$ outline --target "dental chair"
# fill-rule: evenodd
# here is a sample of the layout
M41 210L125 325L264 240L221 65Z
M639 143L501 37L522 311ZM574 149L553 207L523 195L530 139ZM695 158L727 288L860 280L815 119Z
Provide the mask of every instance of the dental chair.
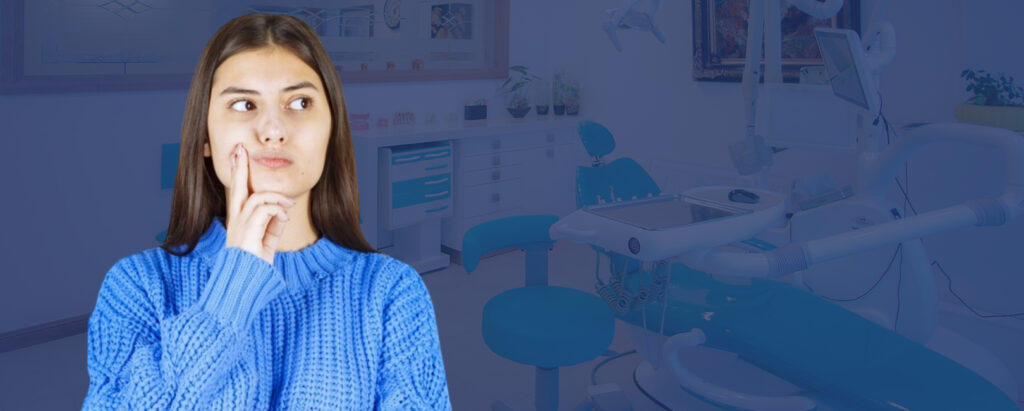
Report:
M598 291L619 319L644 331L644 338L653 338L660 350L644 354L651 366L664 368L679 388L710 404L728 409L804 410L818 408L864 410L1017 410L1017 405L1002 390L969 369L915 341L826 300L792 283L756 278L741 281L716 277L677 262L646 269L640 261L593 246L600 253L609 256L611 274L618 287L598 283ZM659 195L660 191L648 174L631 159L618 159L606 165L601 158L614 150L614 141L607 129L593 122L580 122L579 135L589 154L596 159L592 167L579 167L577 174L577 206L582 207ZM777 392L741 392L701 376L681 358L688 353L691 360L717 353L729 353L734 358L782 381ZM629 277L652 284L643 299L621 285ZM666 274L665 284L657 285L657 279Z
M535 405L538 410L556 410L558 405L558 369L592 360L603 354L610 345L614 332L614 318L608 306L596 296L574 289L548 285L548 251L555 243L549 236L549 228L559 217L552 215L511 216L486 222L470 228L463 237L463 265L468 274L476 270L483 254L516 246L525 251L525 286L503 292L488 301L483 309L482 332L485 342L493 352L506 359L535 367ZM509 409L501 403L493 405L493 409Z

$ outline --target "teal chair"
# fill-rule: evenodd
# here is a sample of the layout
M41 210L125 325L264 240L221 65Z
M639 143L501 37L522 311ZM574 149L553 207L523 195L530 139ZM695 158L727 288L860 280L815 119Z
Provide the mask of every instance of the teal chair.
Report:
M552 215L531 215L509 217L482 223L469 229L463 237L462 261L467 273L472 273L478 266L481 257L490 252L517 246L525 252L525 286L503 292L488 301L483 309L482 330L484 341L493 352L506 359L535 367L535 405L538 410L556 410L558 403L558 368L587 362L605 353L612 340L614 332L614 317L609 307L597 296L574 289L548 285L548 252L554 243L549 234L549 228L559 217Z
M647 172L635 161L627 157L617 159L608 164L604 164L604 157L615 149L615 141L609 130L599 123L588 121L581 121L578 126L578 133L585 148L594 161L591 167L582 166L578 167L576 177L577 184L576 201L577 208L604 202L609 202L661 195L661 190Z
M601 124L590 121L581 121L578 125L578 134L587 152L593 159L592 166L578 166L576 176L576 204L577 208L609 202L660 195L662 191L648 173L633 159L626 157L620 158L606 164L603 158L615 149L615 141L610 131ZM613 275L620 276L643 270L640 261L593 246L597 252L608 256ZM630 308L626 296L616 295L617 302L613 303L616 314L623 315ZM604 285L599 283L598 288L599 292Z

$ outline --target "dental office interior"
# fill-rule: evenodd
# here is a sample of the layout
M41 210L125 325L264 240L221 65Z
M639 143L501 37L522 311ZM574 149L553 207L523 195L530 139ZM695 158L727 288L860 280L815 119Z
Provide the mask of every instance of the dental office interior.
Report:
M995 410L1024 408L1024 313L1019 249L1024 240L1024 109L1020 89L1009 82L1024 75L1020 25L1024 3L1012 0L966 1L604 0L308 1L264 8L289 13L370 7L399 10L367 15L358 52L337 54L357 159L361 228L373 247L418 269L433 301L452 407L467 410L807 410ZM86 324L105 273L117 259L157 246L167 226L188 81L160 81L122 71L78 79L68 60L41 59L57 68L5 62L0 108L6 146L2 169L5 225L0 244L6 266L0 289L0 410L78 409L88 388ZM157 2L119 0L91 5L3 0L3 59L61 54L38 46L71 38L63 31L41 29L87 7L102 7L130 31L149 14L185 12ZM386 67L386 48L412 38L431 49ZM212 28L181 34L195 54L178 57L193 65ZM137 43L126 41L119 47L94 47L111 55L130 55ZM320 32L329 50L345 46L328 31ZM429 22L431 8L441 11L441 20ZM995 103L975 96L995 92ZM451 63L476 53L484 58Z

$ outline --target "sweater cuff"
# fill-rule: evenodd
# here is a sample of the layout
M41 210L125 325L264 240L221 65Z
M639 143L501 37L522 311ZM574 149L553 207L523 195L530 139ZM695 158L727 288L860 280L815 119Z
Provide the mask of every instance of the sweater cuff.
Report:
M211 313L240 331L245 331L262 308L270 301L276 297L286 288L283 278L273 266L253 254L236 247L229 247L219 251L214 261L209 280L198 302L204 310Z

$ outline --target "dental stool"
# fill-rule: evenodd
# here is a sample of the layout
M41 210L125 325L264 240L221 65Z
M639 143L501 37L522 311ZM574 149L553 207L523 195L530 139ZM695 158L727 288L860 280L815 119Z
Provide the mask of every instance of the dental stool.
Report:
M483 309L482 332L484 341L492 351L500 356L518 363L535 366L535 405L538 410L556 410L558 405L558 367L570 366L589 361L603 354L610 345L614 332L614 318L609 307L597 296L574 289L548 285L548 251L554 244L549 235L549 227L559 218L553 214L509 217L482 223L469 229L463 237L462 260L468 275L477 268L480 258L489 252L516 246L525 251L525 286L503 292L488 301Z

